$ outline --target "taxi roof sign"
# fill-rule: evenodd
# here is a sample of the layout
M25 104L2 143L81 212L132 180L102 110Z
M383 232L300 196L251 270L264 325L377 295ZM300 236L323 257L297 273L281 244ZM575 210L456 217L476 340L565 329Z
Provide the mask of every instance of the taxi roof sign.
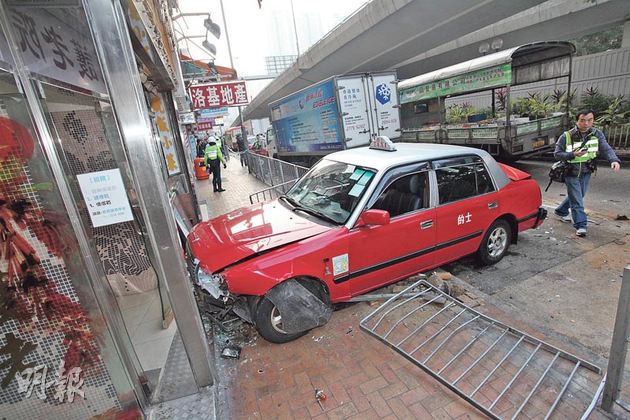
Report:
M392 152L397 150L394 144L388 137L384 136L377 136L373 137L369 147L371 149L381 150L388 151Z

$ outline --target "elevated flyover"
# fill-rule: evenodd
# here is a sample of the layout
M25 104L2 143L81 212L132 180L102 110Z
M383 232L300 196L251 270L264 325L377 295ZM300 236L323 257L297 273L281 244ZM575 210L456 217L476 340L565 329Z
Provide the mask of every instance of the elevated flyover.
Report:
M373 0L343 22L297 59L296 63L277 77L244 109L243 120L269 117L268 103L333 75L396 69L401 80L478 56L478 45L499 38L503 39L503 49L531 42L554 39L565 40L596 31L622 22L630 17L630 0L550 0L545 2L541 0L508 1L494 0L443 0L439 2L424 0Z
M395 67L401 62L437 47L448 41L465 35L543 2L543 0L523 0L515 1L493 0L442 0L438 2L427 0L373 0L339 25L298 58L296 62L272 81L264 90L259 93L243 111L243 120L268 117L268 103L335 74L375 71Z

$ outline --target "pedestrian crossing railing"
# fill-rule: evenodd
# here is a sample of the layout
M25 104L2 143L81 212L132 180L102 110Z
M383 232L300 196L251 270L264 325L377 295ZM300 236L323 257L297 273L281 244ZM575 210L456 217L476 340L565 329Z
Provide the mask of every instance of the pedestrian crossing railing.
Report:
M276 159L249 152L247 156L248 167L249 173L269 186L274 186L298 179L308 171L308 168L296 165Z
M253 204L267 201L275 199L284 194L294 185L296 180L291 180L291 181L261 190L249 195L250 204Z
M276 159L252 153L247 153L247 160L248 170L250 174L270 187L250 195L250 202L252 204L273 199L287 192L290 187L303 175L308 171L308 168L296 165Z
M492 419L515 418L563 418L586 419L593 409L601 393L603 381L600 369L591 363L473 309L421 279L391 298L361 321L361 328L393 349L464 399Z
M618 124L606 126L601 127L601 128L605 135L608 143L610 144L613 149L617 150L621 149L621 150L630 148L630 123L625 124Z

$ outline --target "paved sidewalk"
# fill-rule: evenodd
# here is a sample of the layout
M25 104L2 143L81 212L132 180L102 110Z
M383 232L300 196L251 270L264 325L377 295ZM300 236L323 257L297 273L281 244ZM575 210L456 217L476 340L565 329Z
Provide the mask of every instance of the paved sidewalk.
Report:
M208 212L208 217L212 218L244 206L250 205L249 199L249 195L257 191L267 188L265 184L249 174L246 167L241 167L239 156L235 154L231 154L230 159L227 163L227 169L221 168L222 187L227 191L221 193L212 191L212 177L206 180L196 180L195 183L199 202L202 206L204 199Z
M271 344L260 338L251 326L243 326L250 343L244 346L239 360L216 358L217 380L216 418L244 419L273 418L300 419L310 418L327 419L412 419L475 419L486 417L436 380L399 354L360 329L359 321L378 306L359 303L336 310L328 324L295 341L281 345ZM212 193L211 180L197 181L197 189L201 203L205 198L210 218L249 204L249 194L267 187L240 167L238 156L231 156L227 170L222 170L224 193ZM544 339L541 335L481 298L482 309L494 317ZM578 409L584 409L585 400L575 400L557 410L554 418L576 418ZM544 406L538 411L527 412L519 419L537 418L544 414ZM316 389L322 389L327 396L320 407L315 398ZM508 400L502 410L507 414L517 408ZM216 354L220 354L222 341L215 337ZM590 419L606 418L595 411Z

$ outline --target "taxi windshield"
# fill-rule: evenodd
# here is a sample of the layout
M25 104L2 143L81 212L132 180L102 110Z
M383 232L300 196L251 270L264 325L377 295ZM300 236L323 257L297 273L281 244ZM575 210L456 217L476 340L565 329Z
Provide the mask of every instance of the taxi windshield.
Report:
M297 211L303 211L332 223L341 224L345 223L374 177L375 171L371 169L363 168L354 165L323 159L291 188L283 198Z

